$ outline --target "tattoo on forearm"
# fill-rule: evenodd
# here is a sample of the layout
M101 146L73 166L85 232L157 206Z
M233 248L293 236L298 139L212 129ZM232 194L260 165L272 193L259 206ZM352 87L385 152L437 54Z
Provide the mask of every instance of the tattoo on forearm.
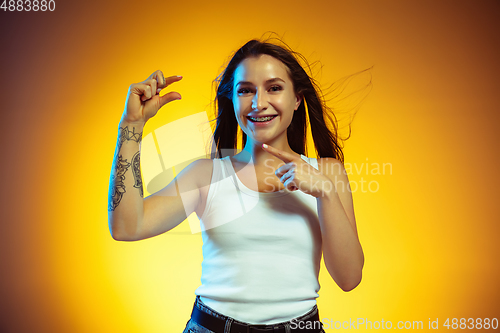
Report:
M143 196L143 186L141 177L140 164L140 152L138 151L133 157L131 162L132 168L132 172L134 177L134 181L135 181L134 187L139 189L140 195L142 198Z
M127 162L127 160L122 158L121 154L115 161L114 166L115 171L112 174L110 182L111 182L109 197L108 208L109 211L114 211L120 202L123 195L126 191L124 184L125 176L125 172L127 171L131 164Z
M136 153L132 159L131 163L128 163L127 159L124 159L120 153L121 147L125 141L134 141L140 143L142 139L142 132L135 132L135 127L130 131L127 125L119 129L118 139L116 152L113 163L113 170L111 175L109 192L108 197L108 211L114 211L119 204L126 190L124 182L126 171L132 166L135 183L134 187L138 187L140 190L141 197L143 197L142 183L140 173L140 161L139 152Z
M126 127L120 127L119 131L118 144L118 149L119 151L124 141L134 141L140 143L142 139L142 132L135 133L135 127L132 128L132 131L129 130L128 126L124 126Z

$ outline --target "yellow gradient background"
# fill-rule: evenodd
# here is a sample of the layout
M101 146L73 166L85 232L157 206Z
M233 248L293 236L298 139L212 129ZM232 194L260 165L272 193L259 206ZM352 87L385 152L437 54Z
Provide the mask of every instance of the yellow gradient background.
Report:
M378 191L354 191L353 196L359 233L366 257L363 280L355 290L344 294L334 283L323 266L320 276L319 317L342 321L364 318L371 321L422 321L427 331L429 320L439 319L440 330L446 318L500 318L498 189L500 185L499 168L499 25L500 3L496 1L224 1L57 1L55 12L0 12L1 137L2 147L0 322L0 332L181 332L189 318L201 272L201 235L191 235L186 221L167 234L139 242L116 242L110 236L107 219L108 184L118 127L129 84L143 80L159 68L169 75L183 75L185 79L174 85L184 98L167 105L145 128L144 137L167 123L205 111L211 120L212 83L231 53L250 39L274 30L295 50L323 66L316 76L324 88L341 78L372 66L373 88L352 122L352 136L345 144L345 162L357 166L348 177L354 182L378 183ZM372 175L373 164L391 163L392 173ZM181 151L191 143L177 141L165 144Z

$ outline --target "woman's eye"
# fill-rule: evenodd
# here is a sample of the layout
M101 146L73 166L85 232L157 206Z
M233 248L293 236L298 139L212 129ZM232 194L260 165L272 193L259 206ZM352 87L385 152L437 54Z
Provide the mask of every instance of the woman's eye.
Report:
M278 85L274 86L273 85L270 89L270 91L273 91L274 92L282 90L282 87Z
M245 94L249 93L249 89L243 88L240 89L236 92L239 94Z

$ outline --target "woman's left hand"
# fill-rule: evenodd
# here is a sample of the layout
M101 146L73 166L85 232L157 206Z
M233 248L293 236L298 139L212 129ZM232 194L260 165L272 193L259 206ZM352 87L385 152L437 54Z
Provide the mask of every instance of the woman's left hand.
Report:
M262 145L263 150L273 155L282 160L285 164L277 169L275 172L276 175L287 189L291 191L299 190L317 198L322 197L329 194L333 191L335 191L335 187L332 181L326 176L301 158L265 144Z

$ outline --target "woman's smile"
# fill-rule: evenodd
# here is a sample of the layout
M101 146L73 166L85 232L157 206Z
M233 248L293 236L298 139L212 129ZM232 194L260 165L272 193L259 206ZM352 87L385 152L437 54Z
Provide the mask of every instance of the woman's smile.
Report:
M260 116L247 116L247 118L250 122L252 124L255 126L259 127L260 126L265 126L269 124L275 119L276 119L277 115L262 115Z

